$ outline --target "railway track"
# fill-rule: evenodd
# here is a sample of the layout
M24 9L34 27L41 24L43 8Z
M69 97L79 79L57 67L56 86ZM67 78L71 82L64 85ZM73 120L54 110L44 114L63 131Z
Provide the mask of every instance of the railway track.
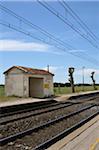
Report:
M76 100L74 99L78 100L80 99L81 101L81 99L85 100L89 98L94 98L98 96L99 98L99 92L94 92L96 93L90 93L83 95L84 94L77 96L79 95L75 96L72 96L68 99L72 100Z
M20 107L17 108L16 107L16 111L13 111L9 110L11 108L6 108L7 110L12 111L8 113L4 113L0 115L1 121L0 119L0 124L3 125L11 122L16 121L23 119L27 119L26 118L38 115L49 112L57 110L63 108L76 104L84 103L88 101L93 101L93 99L95 103L95 99L99 98L99 96L96 95L96 97L88 98L84 100L79 100L79 102L76 98L76 100L71 100L65 103L60 103L53 100L51 101L45 102L45 106L43 103L43 105L39 105L42 103L39 104L39 102L37 107L37 105L32 108L31 107L29 108L25 106L26 110L24 109L20 110L19 111ZM24 113L24 115L15 116L18 114L21 114ZM24 104L22 107L21 105L21 108L24 108ZM6 112L5 110L2 112ZM31 113L28 112L33 112ZM35 111L36 109L36 113ZM10 119L9 117L10 115ZM11 117L12 116L14 117Z
M76 111L89 105L90 104L75 104L74 102L72 106L71 104L65 107L62 106L62 108L54 108L53 112L51 109L51 111L47 110L49 109L43 110L43 113L37 111L35 112L39 115L35 115L30 117L26 117L26 113L24 117L22 115L22 119L16 120L18 121L13 121L9 122L9 119L7 120L5 120L5 117L3 121L4 121L4 124L1 124L1 130L0 128L1 132L0 130L1 134L1 138L2 137L10 136L12 132L12 134L13 134L17 133L21 131L28 130L26 129L31 128L41 124L45 122L49 122L47 121L60 117L58 116L63 116L65 113L65 115L71 112ZM8 121L8 123L5 124L5 121ZM9 118L11 119L12 117ZM20 118L20 115L19 116Z
M11 106L1 107L0 110L0 118L1 118L13 115L20 113L20 114L23 113L24 113L37 110L50 107L61 105L61 102L58 102L52 99L53 100L50 100L42 102L38 102L27 104L23 104ZM90 95L90 98L89 95L77 97L76 99L76 96L73 100L73 98L69 98L71 99L67 102L65 103L70 103L71 101L71 103L75 102L75 103L77 102L78 103L77 101L81 102L81 101L85 102L84 101L86 102L87 101L91 101L96 99L99 98L99 96L96 92L95 94ZM83 97L83 100L82 99Z
M84 119L81 121L80 121L71 127L58 134L50 139L45 141L46 142L44 142L40 144L31 150L45 150L46 149L57 142L58 141L60 140L69 134L83 125L92 119L99 114L99 112L97 112L91 115L85 119Z
M11 135L7 137L0 139L0 144L1 146L5 145L10 142L17 140L18 138L22 138L28 135L28 136L31 136L32 133L36 132L36 133L40 131L38 130L43 130L47 128L51 128L49 127L54 126L58 123L62 122L62 121L72 117L76 115L76 116L83 112L88 111L96 107L95 103L94 105L91 105L83 108L79 110L68 114L63 116L61 116L55 119L49 121L33 128L31 128L27 130L17 133L13 135ZM61 137L63 137L64 134L65 136L67 132L68 134L72 131L80 126L85 122L89 120L89 119L94 117L95 116L99 113L98 109L97 111L96 111L88 118L84 120L86 121L82 122L82 121L75 125L67 129L61 133L60 132L57 136L56 134L53 138L51 138L45 142L44 142L38 146L35 147L35 149L41 150L43 148L45 149L48 143L48 145L49 145L56 141L57 140ZM29 137L30 140L31 137Z
M4 125L4 124L10 123L10 122L17 121L22 119L25 119L29 117L36 116L36 115L41 115L41 114L48 113L48 112L55 111L55 110L62 109L62 108L65 108L69 106L71 106L76 103L67 103L67 104L55 104L55 105L52 105L50 106L51 108L48 108L46 109L46 106L45 109L44 108L42 108L43 110L37 111L35 112L32 110L33 112L31 114L27 114L27 115L25 114L24 116L19 116L17 117L15 116L15 118L10 118L10 119L3 118L3 122L1 118L0 123L1 125ZM18 114L19 114L19 111ZM51 106L52 106L52 107ZM54 107L54 108L53 107Z
M29 139L31 139L34 137L34 139L38 138L34 136L36 134L38 134L40 130L40 132L42 132L48 128L49 128L49 130L46 132L49 132L50 129L50 127L57 125L57 123L59 123L67 119L67 121L66 126L69 118L69 122L74 119L72 118L74 115L74 118L84 113L85 112L89 112L89 111L94 113L90 116L98 115L99 114L99 96L96 95L96 96L84 99L70 100L66 102L62 103L61 103L54 101L48 102L44 104L39 106L36 105L32 106L33 108L25 106L26 110L23 108L21 111L19 108L14 111L12 111L13 109L11 111L8 115L4 109L3 114L2 112L0 123L2 127L3 130L8 123L8 130L12 125L9 123L14 123L18 125L19 124L15 121L21 121L22 123L21 119L22 119L24 123L26 123L28 127L26 130L23 125L23 130L20 130L20 128L14 132L13 131L13 130L10 132L13 133L4 137L1 136L0 143L1 147L1 150L7 149L7 144L15 142L17 145L17 140L19 140L20 139L22 143L26 142L27 144L28 138L27 140L24 141L24 138L28 137L26 136L30 137ZM46 147L46 145L50 145L52 143L57 139L61 137L61 133L66 131L71 131L72 129L73 126L77 126L78 123L76 123L71 126L65 129L61 132L61 131L57 134L47 139L45 138L43 142L41 142L36 145L34 144L32 148L37 149L41 148L40 150L44 148L42 147ZM53 117L55 114L55 112L60 112L57 116L57 113L54 119L52 116L48 119L43 119L42 121L38 120L38 123L34 124L33 127L28 125L26 121L24 122L25 119L29 118L30 120L34 119L34 117L40 116L41 118L42 119L43 115L50 117L48 115L54 114ZM11 150L18 149L13 146ZM16 128L16 126L14 125L12 129L17 129ZM62 111L65 113L63 114L61 114L61 110ZM25 115L21 116L22 112ZM69 109L69 107L71 112L67 111ZM90 114L90 112L88 116L87 114L87 118L88 118ZM19 117L16 117L16 115L19 115ZM56 138L54 140L54 137L58 137ZM39 135L39 137L41 136L43 135ZM21 122L20 126L22 124ZM82 107L77 107L80 106ZM12 116L7 116L10 115ZM39 117L37 118L40 119ZM33 125L33 120L32 123ZM58 127L53 127L56 128ZM15 132L18 131L17 133ZM97 101L98 103L96 103ZM75 106L75 110L74 108ZM64 109L65 111L63 111ZM13 117L14 115L14 119ZM80 120L79 122L81 122ZM70 128L71 130L69 130ZM5 131L7 131L6 129ZM33 135L31 134L35 134ZM32 145L31 143L30 145ZM78 111L75 111L76 110Z
M94 96L90 97L89 97L86 99L82 98L82 97L79 99L80 98L72 99L69 101L80 102L82 103L83 102L94 101L94 103L96 99L96 101L99 100L99 95L95 95L97 96L92 97Z
M24 104L9 106L1 107L0 110L0 118L6 117L9 116L14 115L20 113L18 114L22 113L26 113L27 112L36 110L45 108L55 106L60 104L58 103L54 100L48 100L50 101L38 102L26 104Z

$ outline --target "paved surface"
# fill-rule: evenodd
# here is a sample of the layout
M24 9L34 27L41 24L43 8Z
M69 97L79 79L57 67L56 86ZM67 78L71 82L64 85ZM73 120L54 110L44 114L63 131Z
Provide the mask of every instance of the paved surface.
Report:
M99 150L99 115L93 119L78 129L73 132L69 135L64 138L55 144L53 145L49 148L47 149L50 150Z
M18 105L28 103L38 102L43 101L47 101L53 99L51 98L40 99L34 98L19 98L21 99L17 98L19 99L12 101L1 102L0 105L0 107L2 107L14 105Z
M52 98L46 98L42 99L36 98L19 98L21 99L18 98L17 100L2 102L0 103L0 107L2 107L14 105L18 105L27 103L31 103L36 102L45 101L52 100ZM93 93L99 92L99 90L95 91L83 92L71 94L67 94L61 95L55 98L54 99L54 100L59 101L65 101L69 99L70 97L75 96L83 95Z
M99 92L99 90L95 91L82 92L70 94L65 94L58 96L60 97L54 98L54 99L58 101L65 101L69 99L71 97L79 96L83 95L87 94L86 95L91 93L95 93Z

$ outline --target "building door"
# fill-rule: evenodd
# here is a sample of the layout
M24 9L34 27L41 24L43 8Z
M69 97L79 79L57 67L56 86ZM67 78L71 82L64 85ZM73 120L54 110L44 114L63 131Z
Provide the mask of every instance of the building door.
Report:
M44 97L44 93L43 84L43 78L38 78L30 77L29 80L29 97L36 97L40 98Z

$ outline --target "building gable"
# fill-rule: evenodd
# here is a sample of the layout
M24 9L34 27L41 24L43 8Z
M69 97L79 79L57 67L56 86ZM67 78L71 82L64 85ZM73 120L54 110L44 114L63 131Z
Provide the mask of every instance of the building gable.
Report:
M7 72L4 72L4 74L10 74L8 75L13 74L21 74L25 73L21 70L15 67L10 68Z
M53 76L55 75L45 70L39 69L35 69L21 66L14 66L10 68L4 72L4 74L8 74L10 71L10 74L12 69L14 71L17 70L30 74L35 75L49 75Z

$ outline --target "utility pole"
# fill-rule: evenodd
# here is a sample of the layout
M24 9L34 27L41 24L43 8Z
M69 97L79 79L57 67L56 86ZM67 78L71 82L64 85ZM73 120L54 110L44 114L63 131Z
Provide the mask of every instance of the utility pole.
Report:
M47 70L49 73L49 65L47 65Z
M69 77L69 80L71 85L72 91L73 94L75 92L74 85L74 81L73 77L74 69L75 68L71 67L68 69L70 79Z
M82 70L82 82L83 86L82 90L84 91L84 71L85 67L83 65Z

